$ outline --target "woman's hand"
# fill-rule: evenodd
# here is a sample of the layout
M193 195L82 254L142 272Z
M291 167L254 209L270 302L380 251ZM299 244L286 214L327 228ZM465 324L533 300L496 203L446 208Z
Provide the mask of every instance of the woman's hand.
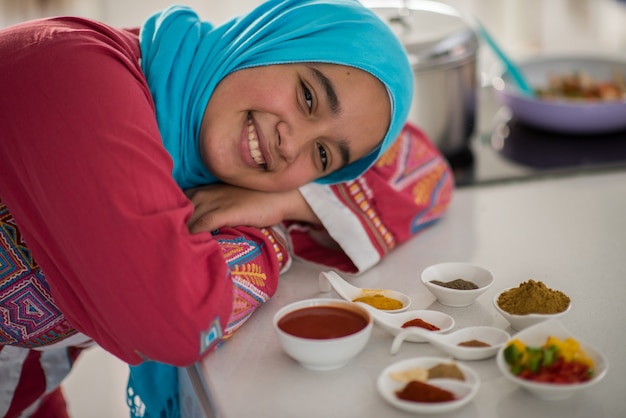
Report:
M185 194L193 203L195 208L192 216L188 222L189 232L212 231L225 226L242 226L266 227L278 224L285 220L291 220L315 223L321 223L301 195L298 190L283 192L263 192L222 184L214 184L185 190Z

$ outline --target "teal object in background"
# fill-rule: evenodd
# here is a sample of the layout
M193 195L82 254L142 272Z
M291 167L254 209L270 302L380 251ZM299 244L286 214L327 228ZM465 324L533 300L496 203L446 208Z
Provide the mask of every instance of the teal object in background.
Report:
M480 36L489 46L504 65L513 82L514 82L522 93L526 96L533 97L535 94L533 89L526 80L522 72L514 62L506 54L495 40L480 22L476 21L475 20L476 30Z

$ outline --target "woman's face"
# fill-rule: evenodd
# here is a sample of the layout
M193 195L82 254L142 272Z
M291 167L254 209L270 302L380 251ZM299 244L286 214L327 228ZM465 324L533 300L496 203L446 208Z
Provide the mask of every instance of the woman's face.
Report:
M262 191L284 191L296 188L339 169L371 152L382 140L389 126L391 111L389 97L383 84L370 74L352 67L328 64L311 64L304 63L266 66L240 70L226 76L217 86L206 108L200 132L200 151L204 162L212 174L225 183Z

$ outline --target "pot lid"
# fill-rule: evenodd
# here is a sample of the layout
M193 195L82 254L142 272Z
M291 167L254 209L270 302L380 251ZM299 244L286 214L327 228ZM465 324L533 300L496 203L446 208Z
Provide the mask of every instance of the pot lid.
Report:
M398 2L398 7L380 7L394 2L385 1L371 2L364 1L363 4L370 8L384 21L388 24L407 50L410 62L414 69L425 69L451 65L455 65L466 60L475 58L479 43L477 35L471 28L458 11L451 6L433 1L426 0L422 1L412 1Z

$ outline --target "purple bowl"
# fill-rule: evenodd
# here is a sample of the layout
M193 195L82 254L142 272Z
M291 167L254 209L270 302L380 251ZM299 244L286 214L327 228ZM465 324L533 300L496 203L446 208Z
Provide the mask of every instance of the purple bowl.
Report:
M506 72L491 80L497 97L501 104L509 108L514 118L526 124L550 131L572 134L580 134L603 133L626 129L626 101L591 102L552 101L543 99L524 96L518 91ZM575 71L584 71L597 81L606 81L613 80L615 71L619 71L626 81L626 61L614 58L600 57L586 57L565 56L561 57L542 57L530 59L519 63L520 69L531 85L537 88L548 85L548 74L569 74Z

